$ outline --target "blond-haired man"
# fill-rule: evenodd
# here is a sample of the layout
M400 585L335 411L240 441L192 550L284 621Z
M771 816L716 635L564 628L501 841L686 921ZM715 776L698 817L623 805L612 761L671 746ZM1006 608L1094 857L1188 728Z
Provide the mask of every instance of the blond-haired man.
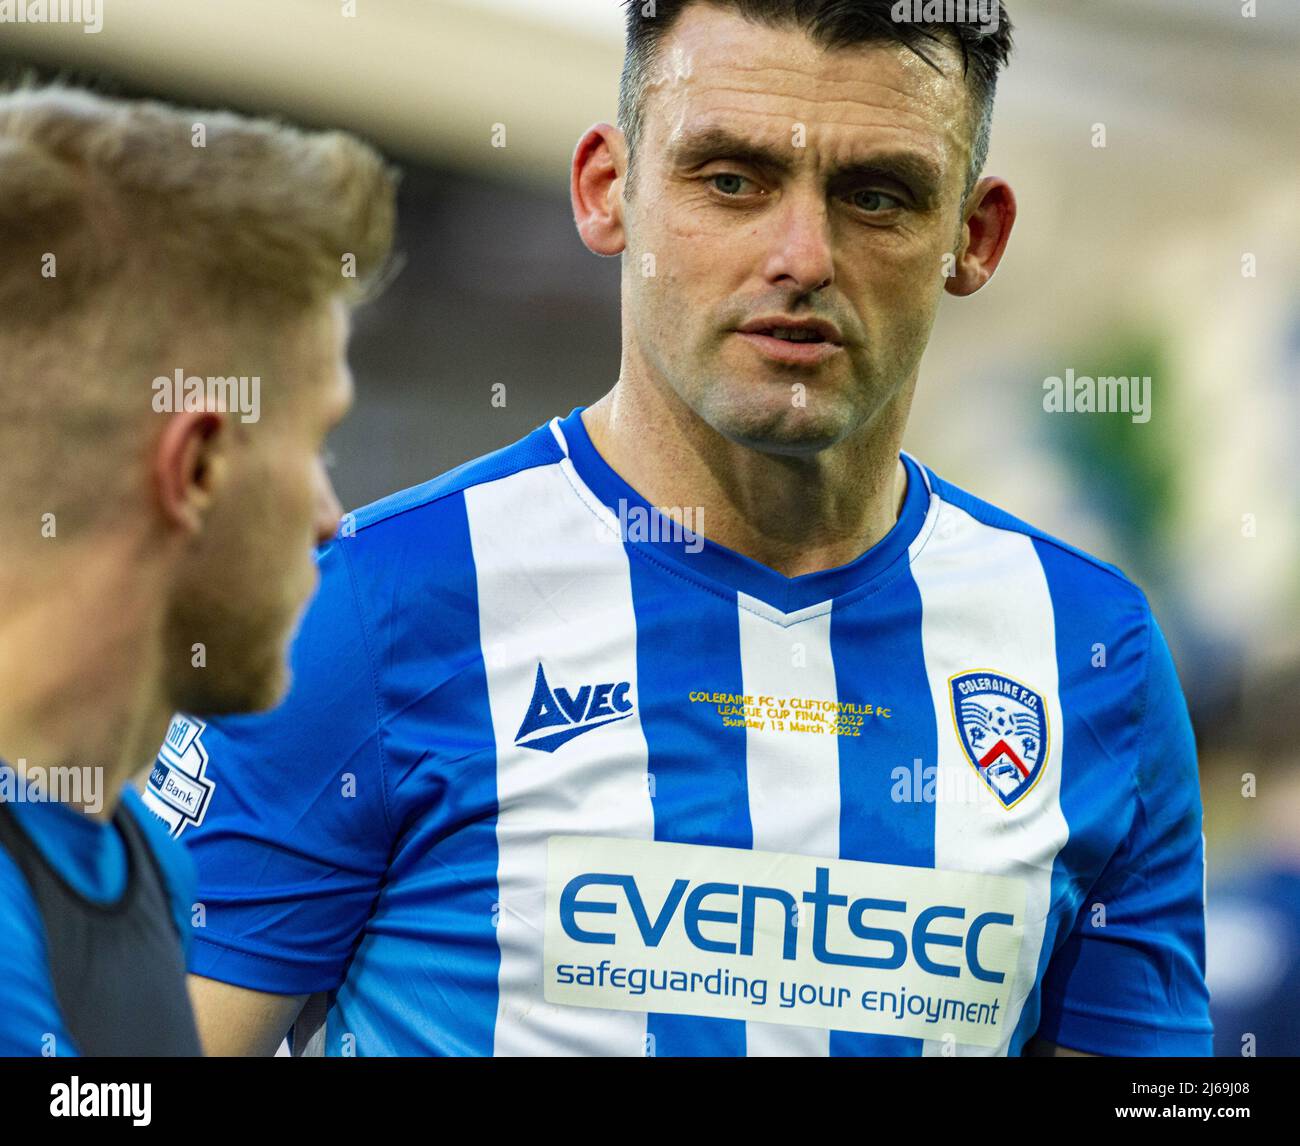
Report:
M0 932L6 936L8 973L0 981L0 1054L194 1054L200 1047L185 988L182 940L190 928L192 873L188 860L127 784L152 755L173 711L235 713L271 707L289 687L284 649L317 579L312 550L335 532L340 512L321 454L325 437L350 405L352 384L345 359L349 306L371 289L389 254L395 211L393 173L374 150L341 133L313 133L224 113L191 112L60 88L27 88L0 95L0 334L0 601ZM179 774L160 782L196 802L203 790Z

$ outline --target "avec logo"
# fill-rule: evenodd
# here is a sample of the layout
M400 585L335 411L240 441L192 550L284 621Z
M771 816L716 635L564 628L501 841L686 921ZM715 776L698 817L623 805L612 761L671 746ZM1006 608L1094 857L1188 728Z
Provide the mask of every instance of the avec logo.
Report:
M539 661L531 701L515 738L515 745L550 753L578 735L631 716L634 706L629 698L630 681L582 685L573 692L563 687L550 688L543 667Z

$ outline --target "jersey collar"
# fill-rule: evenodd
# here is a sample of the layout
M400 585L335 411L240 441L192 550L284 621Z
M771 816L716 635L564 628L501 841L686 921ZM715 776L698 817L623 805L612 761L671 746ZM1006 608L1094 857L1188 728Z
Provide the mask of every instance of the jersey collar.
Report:
M626 525L625 544L645 551L647 555L666 562L696 582L757 598L784 615L838 599L859 596L880 588L906 567L908 550L926 522L931 500L928 476L917 462L904 452L901 456L907 473L907 488L901 513L892 528L878 543L847 564L791 578L702 536L684 536L604 460L592 443L581 418L583 407L576 407L566 418L553 420L551 427L580 481Z

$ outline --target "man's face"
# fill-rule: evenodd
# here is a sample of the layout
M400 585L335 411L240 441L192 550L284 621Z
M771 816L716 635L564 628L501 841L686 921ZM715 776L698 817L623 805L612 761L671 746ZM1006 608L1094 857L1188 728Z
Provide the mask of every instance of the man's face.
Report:
M969 162L970 108L957 48L933 46L926 53L945 70L942 76L901 45L867 45L825 53L799 30L766 28L707 5L688 7L661 47L659 73L647 94L630 198L625 204L624 298L633 347L653 377L726 438L767 452L801 454L820 451L869 425L892 399L906 406L943 287L943 256L954 249ZM737 329L770 316L825 320L837 328L839 344L795 345Z
M342 304L323 307L276 333L275 375L262 379L264 413L258 423L240 428L228 449L226 478L180 571L169 626L170 679L178 692L175 708L200 715L262 710L276 705L288 689L287 648L301 613L319 581L313 550L334 535L342 513L327 469L324 440L346 413L352 401L352 382L345 356L348 316ZM196 643L205 644L205 667L193 667L190 648Z

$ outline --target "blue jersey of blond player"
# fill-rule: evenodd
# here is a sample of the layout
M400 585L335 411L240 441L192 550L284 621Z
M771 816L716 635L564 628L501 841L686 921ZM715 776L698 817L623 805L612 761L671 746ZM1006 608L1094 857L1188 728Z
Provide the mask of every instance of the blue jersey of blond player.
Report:
M192 847L208 917L192 943L192 972L274 994L324 994L327 1054L1020 1055L1032 1036L1094 1054L1207 1055L1212 1041L1204 976L1202 817L1193 736L1168 649L1142 593L1118 572L953 487L906 455L906 501L890 533L851 564L790 579L707 540L707 523L652 509L595 451L577 410L509 447L359 512L320 553L321 587L294 645L292 692L275 712L205 724L179 716L151 778L150 803Z

